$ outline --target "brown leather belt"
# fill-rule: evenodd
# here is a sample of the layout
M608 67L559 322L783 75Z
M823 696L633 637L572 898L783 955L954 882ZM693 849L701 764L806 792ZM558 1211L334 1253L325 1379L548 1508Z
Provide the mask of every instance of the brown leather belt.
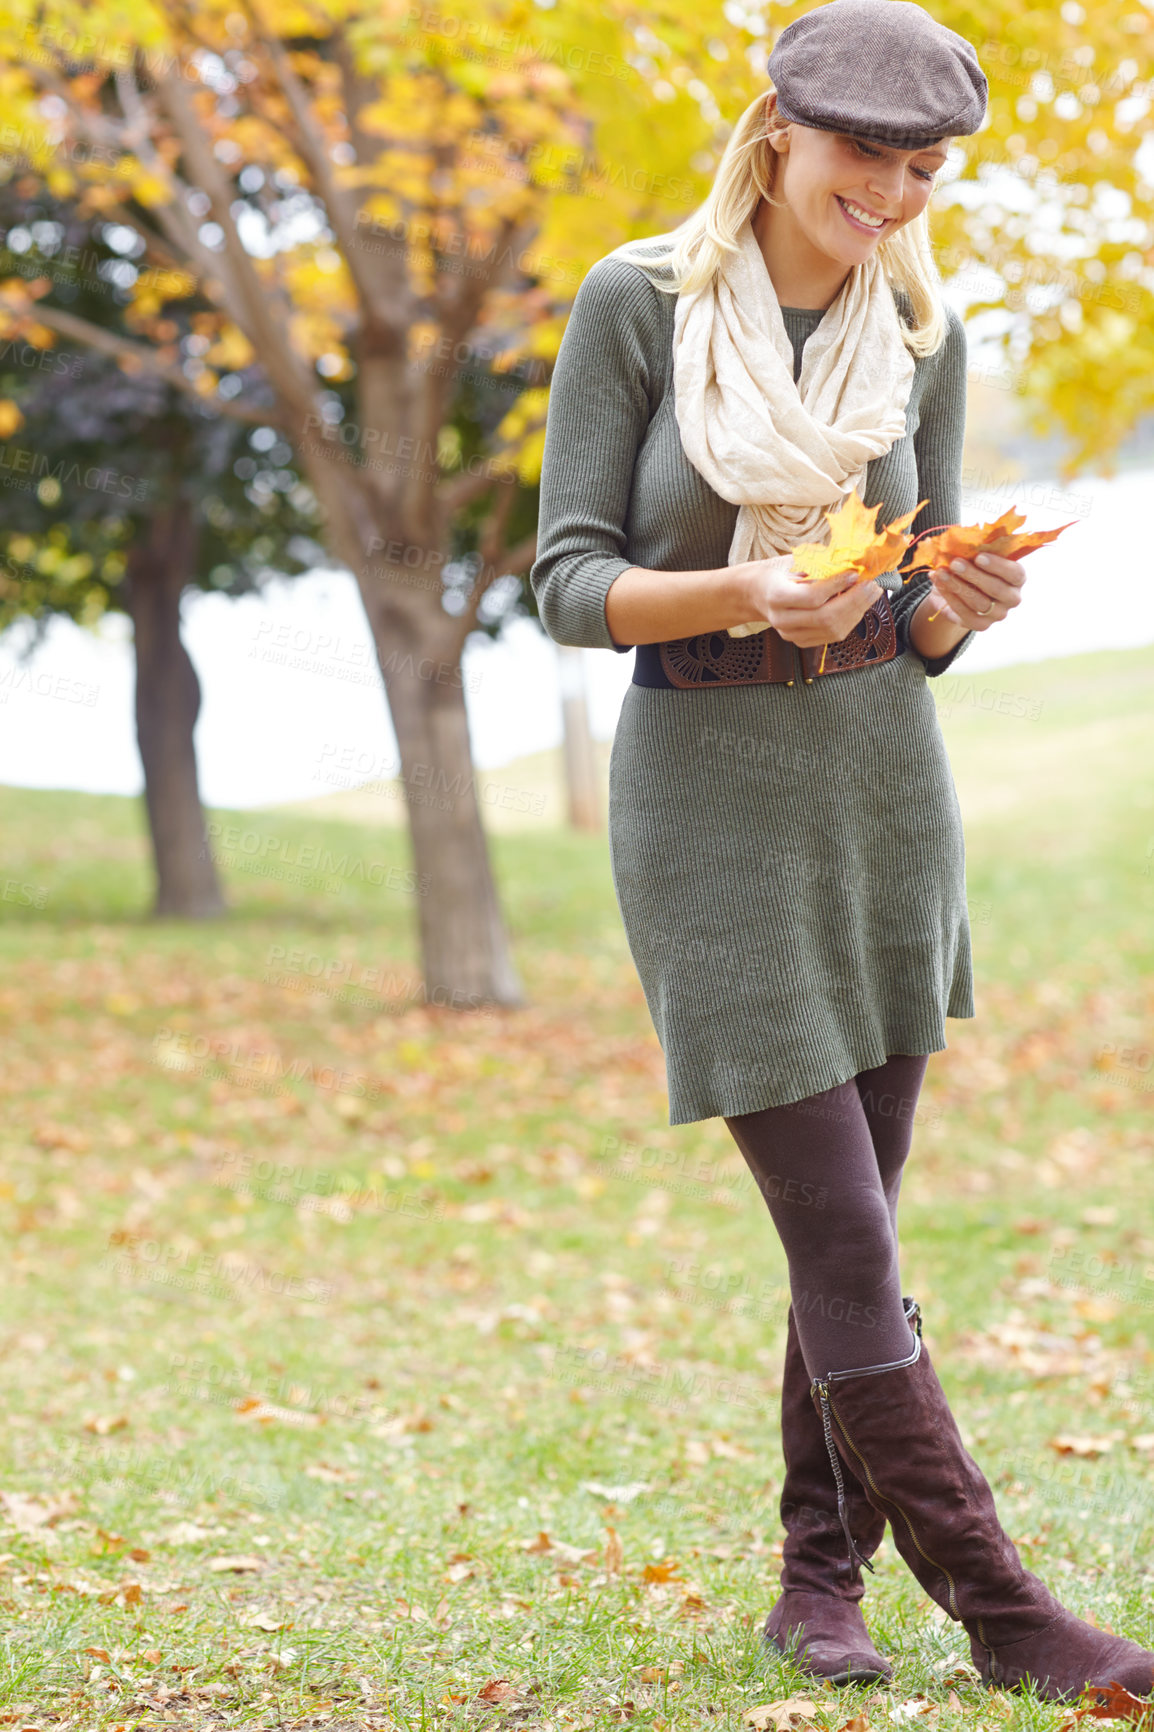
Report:
M660 667L669 684L679 689L757 683L812 684L819 676L876 665L893 659L897 651L897 634L887 595L881 596L846 638L828 645L823 647L801 648L782 638L774 628L746 637L732 637L723 630L658 644Z

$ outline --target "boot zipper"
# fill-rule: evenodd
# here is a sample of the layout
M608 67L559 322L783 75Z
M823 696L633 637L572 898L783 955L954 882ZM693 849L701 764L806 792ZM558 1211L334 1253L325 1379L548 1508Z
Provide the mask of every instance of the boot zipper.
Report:
M840 1466L836 1460L836 1445L833 1440L830 1416L836 1419L850 1449L861 1465L867 1482L881 1501L892 1505L901 1515L919 1553L931 1567L940 1571L949 1584L949 1602L952 1616L961 1621L956 1599L956 1583L951 1573L924 1551L905 1509L894 1499L881 1492L864 1457L832 1405L829 1386L840 1378L873 1374L904 1367L916 1362L921 1352L921 1310L916 1305L907 1320L913 1324L916 1335L913 1351L904 1359L858 1370L848 1369L829 1373L826 1378L813 1384L821 1401L823 1428L838 1484L840 1510L842 1503Z
M860 1554L853 1537L848 1517L840 1459L830 1426L829 1413L828 1381L840 1376L861 1375L893 1369L914 1362L920 1353L921 1337L921 1316L920 1309L915 1300L905 1319L915 1329L917 1338L912 1355L906 1359L862 1370L830 1373L826 1382L813 1381L810 1393L818 1392L821 1398L823 1433L836 1485L838 1513L847 1543L851 1564L855 1559L872 1573L876 1573L871 1562Z
M956 1599L956 1583L951 1573L926 1553L905 1510L897 1500L881 1492L861 1452L854 1443L843 1422L832 1407L828 1382L817 1385L823 1411L823 1424L829 1428L829 1413L833 1415L850 1449L861 1465L867 1482L881 1501L892 1505L901 1515L917 1549L926 1562L942 1573L949 1585L949 1602L951 1613L956 1620L962 1621Z
M836 1485L838 1515L848 1547L851 1565L854 1560L874 1574L874 1565L858 1551L849 1522L842 1471L836 1444L833 1438L829 1415L828 1390L826 1385L819 1383L815 1386L821 1395L823 1433Z
M827 1379L813 1384L821 1399L823 1424L827 1445L831 1452L831 1462L835 1462L836 1446L833 1442L829 1415L833 1412L847 1444L863 1467L868 1483L882 1501L890 1503L899 1511L920 1554L932 1567L940 1571L949 1584L949 1602L954 1617L961 1623L961 1616L957 1606L955 1581L950 1572L925 1552L903 1507L895 1500L881 1493L863 1456L854 1443L841 1419L832 1408L828 1385L839 1377L868 1374L872 1372L898 1368L916 1362L921 1350L922 1322L920 1307L915 1303L907 1318L914 1328L917 1338L913 1352L907 1359L882 1366L866 1368L860 1371L842 1371L828 1374ZM995 1652L985 1639L981 1618L975 1620L977 1638L990 1657L991 1677L995 1677L998 1664ZM835 1473L840 1487L840 1467L835 1464ZM852 1547L847 1524L846 1529Z

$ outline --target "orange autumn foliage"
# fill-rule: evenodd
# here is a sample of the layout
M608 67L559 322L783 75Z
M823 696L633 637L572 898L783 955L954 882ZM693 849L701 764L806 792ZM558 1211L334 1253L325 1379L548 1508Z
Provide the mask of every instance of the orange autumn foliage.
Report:
M978 552L986 552L1012 559L1017 559L1056 539L1072 522L1053 530L1018 533L1026 518L1012 506L999 518L989 523L965 526L949 526L917 542L917 553L907 570L947 566L955 558L972 560Z
M913 510L879 530L875 526L880 503L867 509L854 489L837 509L825 513L830 530L827 544L800 543L790 551L796 572L808 581L820 581L841 574L857 573L858 582L863 582L894 569L911 542L911 537L905 532L926 501L921 501Z
M856 573L856 583L865 582L895 568L913 540L906 531L926 501L922 500L909 513L894 519L882 531L875 528L880 502L866 509L855 488L837 509L824 513L830 528L827 544L800 543L790 551L796 573L807 581L817 582L838 575ZM819 672L823 671L828 648L827 644L823 649Z

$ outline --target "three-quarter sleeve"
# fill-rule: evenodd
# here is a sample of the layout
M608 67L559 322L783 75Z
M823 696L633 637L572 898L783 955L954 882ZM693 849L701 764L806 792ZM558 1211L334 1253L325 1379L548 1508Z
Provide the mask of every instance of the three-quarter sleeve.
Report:
M655 298L660 294L635 267L611 257L595 263L578 290L555 364L548 405L541 480L537 555L529 576L545 631L560 645L628 650L612 638L605 616L605 598L614 579L637 562L626 556L626 521L636 456L650 419L651 368L642 342L645 326L655 326Z
M920 422L913 441L918 478L918 496L928 500L910 528L915 535L928 528L958 523L960 514L962 457L965 430L967 342L964 324L954 309L946 307L947 333L933 361L934 370L922 400ZM900 654L907 649L922 659L928 677L944 674L976 635L969 630L950 651L937 658L922 657L910 640L909 625L914 612L931 587L930 574L924 572L910 579L892 601Z

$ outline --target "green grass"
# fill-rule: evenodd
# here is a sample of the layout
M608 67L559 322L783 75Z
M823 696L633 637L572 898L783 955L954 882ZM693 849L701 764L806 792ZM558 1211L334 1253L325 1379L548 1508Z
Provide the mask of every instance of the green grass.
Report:
M284 813L209 814L272 840L266 859L315 843L347 861L326 891L228 866L229 915L197 928L147 920L150 862L137 801L4 788L0 869L4 1102L0 1202L5 1234L6 1458L0 1482L0 1724L52 1727L464 1727L739 1726L748 1707L803 1692L832 1729L865 1706L875 1729L919 1691L937 1707L920 1725L1059 1728L1063 1709L979 1691L961 1630L939 1617L888 1544L866 1595L871 1630L896 1661L892 1690L820 1692L760 1651L760 1626L777 1590L780 1475L776 1404L784 1321L785 1264L762 1203L721 1121L669 1128L660 1055L619 923L604 840L544 831L494 837L494 857L530 1003L517 1013L454 1016L416 997L410 897L364 880L408 865L403 834ZM949 1051L932 1058L903 1203L904 1287L922 1300L928 1345L1024 1557L1078 1611L1153 1645L1149 1560L1154 1531L1154 1237L1151 1192L1154 649L935 681L965 814L978 1018L948 1024ZM1096 1440L1098 1455L1060 1454L1052 1439Z

